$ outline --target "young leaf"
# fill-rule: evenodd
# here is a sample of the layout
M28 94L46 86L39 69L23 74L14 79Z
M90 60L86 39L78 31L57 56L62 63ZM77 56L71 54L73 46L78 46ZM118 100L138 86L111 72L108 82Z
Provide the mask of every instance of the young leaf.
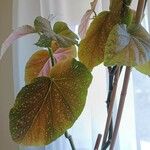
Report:
M40 16L36 18L34 22L34 25L37 32L43 34L40 36L42 36L36 44L41 47L47 47L47 42L44 43L43 41L44 37L50 44L53 40L57 42L58 42L59 46L64 48L69 47L73 45L78 44L77 38L79 38L68 28L67 24L63 23L63 22L59 22L55 23L54 28L54 30L54 32L52 29L50 21L49 21L46 19ZM64 31L63 34L61 30L61 32L58 32L55 28L58 28L55 26L61 26L63 24L63 25L65 24L66 26Z
M79 58L81 62L85 64L88 69L92 69L96 66L103 62L104 56L104 48L109 34L114 25L119 21L119 17L116 15L107 11L103 11L105 12L100 13L93 21L90 25L90 26L86 34L86 35L85 39L81 40L79 48Z
M59 21L55 23L53 27L53 30L56 34L67 37L73 40L77 40L78 38L78 37L75 33L71 31L65 22Z
M17 96L14 107L10 111L10 127L11 135L14 141L20 144L27 145L36 145L36 146L48 144L55 140L63 134L66 130L72 126L77 119L81 113L84 107L87 94L87 90L92 80L92 76L85 66L79 62L74 59L70 59L58 64L54 67L52 69L49 77L40 77L33 80L31 84L27 85L21 90Z
M127 32L127 29L125 25L116 25L111 32L109 36L108 40L106 44L105 51L105 58L104 62L106 66L118 65L133 66L142 65L150 61L150 36L144 28L140 25L131 25Z
M35 33L35 29L31 26L29 25L25 25L23 26L18 28L12 32L4 42L1 47L0 54L0 61L3 55L6 51L8 48L9 47L10 47L13 42L19 38L20 38L28 34L30 34Z
M36 16L36 20L35 18L34 24L36 32L41 33L42 33L49 38L52 36L53 36L52 28L51 25L50 21L40 16L38 16L37 18Z
M86 32L89 24L90 18L92 14L95 9L96 5L98 1L99 0L92 0L94 1L90 3L91 5L91 9L87 10L85 14L84 14L82 18L79 26L78 33L79 34L81 39L85 38Z
M25 80L26 84L32 83L31 82L31 80L37 77L44 76L48 76L49 73L52 67L51 63L51 59L49 57L48 51L46 50L40 50L38 51L32 55L28 62L27 63L25 69ZM54 54L53 54L56 61L56 63L60 63L59 62L68 58L75 58L76 56L76 48L77 47L73 46L69 48L60 48L55 51Z

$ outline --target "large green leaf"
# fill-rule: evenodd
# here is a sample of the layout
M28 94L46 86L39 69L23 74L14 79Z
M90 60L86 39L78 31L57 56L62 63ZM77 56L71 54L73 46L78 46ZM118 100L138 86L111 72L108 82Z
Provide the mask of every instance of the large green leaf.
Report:
M51 40L57 41L61 48L62 47L69 47L75 44L78 44L77 38L78 39L77 35L71 31L68 27L66 23L62 22L56 22L53 28L54 29L52 29L50 21L40 16L39 16L35 19L34 23L34 27L35 25L36 32L40 33L41 37L42 36L36 44L41 47L47 47L47 42L43 42L44 39L46 39L46 41L50 40L49 41L50 44L53 41Z
M14 107L10 110L10 129L12 137L14 141L20 144L27 145L45 145L50 143L55 140L64 133L67 129L71 127L81 113L84 107L87 94L87 90L91 82L92 78L91 74L84 65L74 59L69 59L65 61L54 66L51 71L48 77L40 77L33 80L31 84L27 85L21 90L17 96Z
M133 25L128 28L128 31L125 25L116 25L111 32L109 36L108 40L106 44L105 51L105 57L104 64L108 66L117 65L134 66L148 64L146 63L150 62L150 36L146 30L140 25ZM146 70L149 72L147 69Z

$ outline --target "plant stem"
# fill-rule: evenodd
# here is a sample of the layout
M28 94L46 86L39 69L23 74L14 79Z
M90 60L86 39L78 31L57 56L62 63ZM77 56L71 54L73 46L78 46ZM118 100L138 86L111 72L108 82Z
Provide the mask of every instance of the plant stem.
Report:
M112 91L113 89L114 78L116 74L116 70L117 66L113 66L115 67L108 67L109 77L109 90L106 103L107 103L107 112L108 112L110 104ZM109 132L108 135L109 133L107 141L103 141L102 149L103 147L104 150L109 146L112 136L113 130L113 126L112 117L111 120L109 128Z
M96 142L94 149L94 150L98 150L99 148L99 147L101 140L102 135L100 134L98 134Z
M125 71L124 81L121 94L119 105L118 110L116 121L113 135L112 140L110 147L110 150L113 150L114 148L115 143L119 128L122 114L125 101L126 95L127 90L130 76L131 68L132 67L126 67L126 73ZM138 3L138 5L136 13L136 18L135 23L138 24L142 21L141 20L145 6L146 1L144 0L139 0Z
M119 77L120 73L120 67L117 67L117 73L116 73L113 85L113 89L111 94L110 103L108 111L108 113L105 129L103 139L102 146L102 150L103 150L104 145L106 141L109 130L110 125L112 118L112 113L115 99L117 87Z
M75 147L72 137L68 132L67 130L65 133L65 137L69 140L72 150L76 150Z
M55 59L53 55L52 49L50 48L48 48L49 56L51 59L52 68L55 64Z
M121 94L119 105L117 116L116 119L117 117L116 121L114 131L112 138L112 141L110 146L110 150L113 150L114 149L114 145L116 140L117 135L120 123L123 110L125 100L128 86L130 76L131 68L132 67L126 67L125 78L124 76L124 81Z
M138 24L142 21L141 20L145 6L146 3L145 0L139 0L137 8L136 15L135 23Z

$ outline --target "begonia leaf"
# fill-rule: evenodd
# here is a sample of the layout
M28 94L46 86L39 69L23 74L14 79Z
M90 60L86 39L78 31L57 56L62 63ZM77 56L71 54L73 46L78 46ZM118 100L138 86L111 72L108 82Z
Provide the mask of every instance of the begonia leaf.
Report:
M116 17L115 14L112 18L112 13L106 11L101 13L93 20L93 21L90 25L89 29L87 30L86 37L82 40L81 40L79 48L79 58L81 62L85 64L87 68L91 70L94 67L98 65L103 62L104 56L104 50L105 44L107 40L109 34L114 25L118 22L119 19L117 15Z
M92 79L92 75L91 74L84 65L74 59L69 59L65 61L54 66L51 71L48 77L40 77L33 80L31 84L24 86L17 96L14 106L10 111L9 118L10 116L10 128L12 139L16 142L23 145L33 145L35 146L46 145L50 143L55 140L63 134L65 133L65 131L71 127L80 115L84 107L87 95L87 91Z
M50 42L48 43L51 43L53 40L58 42L59 46L64 48L69 47L73 45L78 44L77 38L78 38L68 27L66 23L67 29L68 30L66 30L62 33L57 32L53 30L51 26L51 22L48 20L40 16L39 16L35 19L34 24L35 28L38 33L42 36L48 39L45 40ZM47 47L47 42L44 43L43 40L43 38L40 38L37 44L40 47ZM54 26L54 30L55 28L55 26L62 25L63 22L56 22Z
M116 25L111 32L109 36L108 40L106 44L105 51L105 59L104 61L105 65L109 66L116 65L134 66L140 66L146 64L147 67L147 63L150 62L150 36L146 30L140 25L136 25L134 24L127 29L126 26L127 25ZM146 69L148 72L150 71Z

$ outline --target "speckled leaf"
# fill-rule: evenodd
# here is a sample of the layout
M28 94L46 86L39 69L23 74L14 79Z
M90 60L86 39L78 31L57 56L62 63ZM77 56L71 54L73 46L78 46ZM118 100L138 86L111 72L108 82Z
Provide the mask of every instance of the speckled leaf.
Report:
M80 23L78 30L78 34L79 34L81 39L85 38L86 32L91 18L90 18L92 14L95 9L96 5L98 1L99 0L92 0L94 1L90 3L91 5L91 9L87 10L85 14L83 16Z
M53 30L51 26L51 25L50 21L40 16L39 16L35 19L34 24L35 28L37 32L41 34L42 35L40 36L47 37L47 41L50 41L50 44L53 40L56 41L57 41L60 46L61 47L65 47L63 48L69 47L73 45L78 44L77 38L78 38L68 27L64 22L56 22L54 26L54 31ZM62 25L62 23L65 24L65 29L64 31L60 30L62 32L58 32L55 28L57 28L56 26ZM43 47L47 47L47 44L43 42L43 39L41 43L41 37L38 43L38 46ZM61 28L59 29L64 29L62 28ZM63 25L62 27L64 27ZM44 44L46 45L43 45Z
M31 80L37 77L44 76L48 76L49 73L52 67L50 58L49 57L48 51L46 50L40 50L38 51L32 55L28 62L27 63L25 69L25 80L26 84L28 84L32 81ZM77 47L73 46L69 48L59 48L53 53L55 54L53 54L56 61L56 63L60 63L59 62L68 58L75 58L76 56L76 48Z
M88 67L86 68L92 69L99 64L103 62L104 54L104 50L105 44L107 40L109 34L113 26L117 23L119 19L117 15L116 17L115 15L116 14L105 11L105 12L100 13L93 21L90 26L86 34L86 35L85 39L81 40L79 48L79 57L80 61L86 65Z
M66 130L72 126L81 113L84 107L87 94L87 90L91 82L92 78L90 73L84 65L74 59L70 59L58 64L52 69L50 74L50 78L46 77L39 77L32 81L32 83L26 86L21 90L17 96L14 107L11 109L9 117L10 117L10 127L11 135L14 141L20 144L27 145L36 145L36 146L48 144L55 140L63 134Z
M105 59L104 61L105 65L109 66L116 65L120 65L133 66L142 65L150 61L150 36L146 30L140 25L133 25L128 28L128 32L125 25L116 25L111 32L109 36L108 40L106 44L105 51Z

